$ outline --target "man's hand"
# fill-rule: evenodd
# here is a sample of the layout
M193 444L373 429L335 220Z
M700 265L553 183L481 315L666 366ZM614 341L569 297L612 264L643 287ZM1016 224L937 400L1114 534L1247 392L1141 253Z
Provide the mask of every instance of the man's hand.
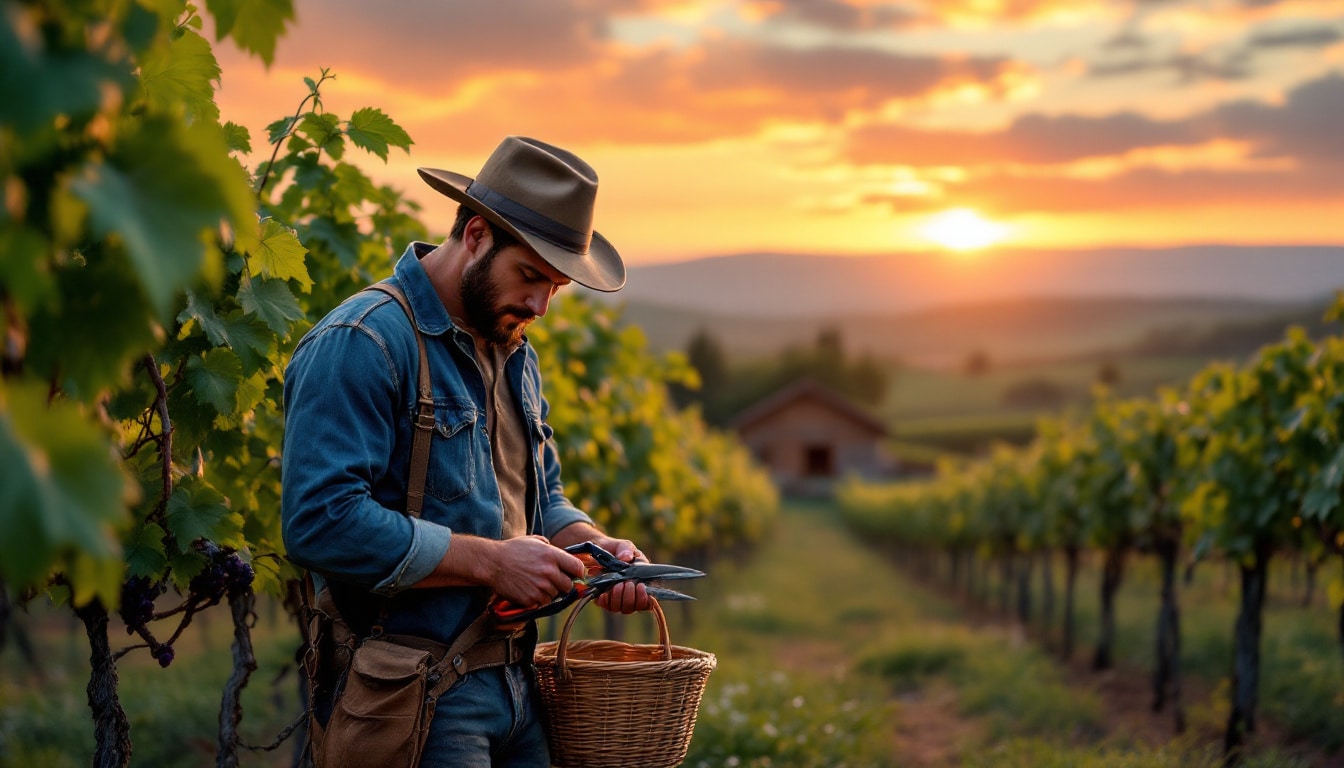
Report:
M552 545L545 537L534 535L515 538L502 541L462 534L455 534L446 553L435 572L414 586L424 588L460 586L487 586L498 596L517 606L531 607L544 605L560 594L566 593L574 587L573 580L586 574L582 560Z
M576 523L562 529L557 535L554 543L558 546L568 546L584 541L590 541L625 562L649 562L631 541L609 537L596 528L584 523ZM597 599L597 604L606 610L627 614L651 609L653 602L642 583L620 583Z
M498 553L493 563L494 572L488 582L497 596L519 606L540 606L548 603L558 595L569 592L574 586L573 581L585 574L584 563L576 557L553 545L543 536L531 535L504 540L499 543Z

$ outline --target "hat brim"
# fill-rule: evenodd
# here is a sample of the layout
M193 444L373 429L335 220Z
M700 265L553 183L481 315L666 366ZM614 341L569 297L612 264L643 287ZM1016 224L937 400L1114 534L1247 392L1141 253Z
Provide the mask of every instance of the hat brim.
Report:
M556 245L538 236L522 231L494 210L467 194L466 190L473 180L460 174L433 168L419 168L418 172L427 184L437 191L474 211L533 249L548 263L571 280L591 289L604 292L615 292L626 283L626 269L619 255L612 245L597 232L593 232L588 252L582 255Z

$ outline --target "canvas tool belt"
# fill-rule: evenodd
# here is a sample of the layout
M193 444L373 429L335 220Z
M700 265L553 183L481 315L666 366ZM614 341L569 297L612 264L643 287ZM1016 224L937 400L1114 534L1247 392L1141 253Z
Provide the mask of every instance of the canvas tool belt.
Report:
M475 670L517 663L531 656L531 644L523 627L498 627L488 610L475 620L448 646L423 638L382 633L381 623L386 617L385 600L371 636L360 639L341 617L327 589L314 590L311 575L305 581L303 628L306 634L303 662L312 702L333 701L330 717L324 725L314 712L308 719L310 746L314 768L352 768L370 766L400 766L414 768L419 763L437 699L465 675ZM382 283L369 287L391 295L410 319L419 350L418 401L408 483L406 515L418 517L422 511L431 437L434 426L433 401L426 346L405 296L396 287Z

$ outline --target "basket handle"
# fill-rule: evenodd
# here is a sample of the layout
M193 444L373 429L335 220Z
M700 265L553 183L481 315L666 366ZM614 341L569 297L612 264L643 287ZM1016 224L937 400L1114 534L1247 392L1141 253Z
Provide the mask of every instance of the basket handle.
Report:
M566 653L570 634L577 616L582 608L598 596L595 591L589 591L578 602L569 613L557 644L556 665L558 673L562 678L567 678L569 673L566 668ZM663 648L663 657L665 661L670 661L672 657L669 631L665 615L657 599L650 597L652 610L656 618L659 630L660 642Z

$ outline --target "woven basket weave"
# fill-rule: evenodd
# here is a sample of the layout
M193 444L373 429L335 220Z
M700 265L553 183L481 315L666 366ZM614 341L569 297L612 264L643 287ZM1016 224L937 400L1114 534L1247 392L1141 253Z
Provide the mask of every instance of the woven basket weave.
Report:
M548 736L552 763L557 768L666 768L680 764L687 754L703 692L717 660L713 654L670 644L665 614L655 600L652 607L659 626L660 644L635 644L606 640L568 642L577 613L593 598L590 593L571 610L559 640L537 645L534 659L542 699L549 722Z

